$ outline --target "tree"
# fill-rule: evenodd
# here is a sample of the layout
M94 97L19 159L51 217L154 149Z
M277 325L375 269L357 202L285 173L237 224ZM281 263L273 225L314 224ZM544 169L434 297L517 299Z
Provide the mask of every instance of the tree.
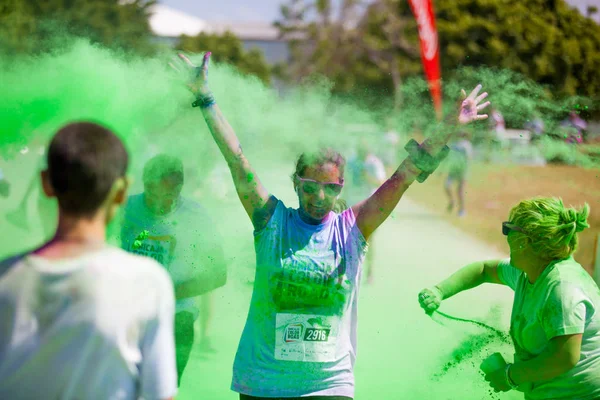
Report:
M449 2L435 2L442 57L442 70L450 71L461 65L470 66L483 65L513 70L541 84L550 86L562 94L595 96L600 95L600 26L567 5L564 0L457 0Z
M0 0L0 48L12 54L25 53L37 53L60 44L62 40L75 36L87 37L93 43L98 43L108 48L125 50L145 54L151 53L154 49L151 43L151 30L148 22L154 0L48 0L44 1L30 0Z
M445 81L452 79L456 70L465 66L480 66L512 70L552 90L555 95L600 96L600 26L567 5L564 0L454 0L434 2L440 46L442 73ZM367 87L380 95L397 96L401 82L412 76L422 76L422 67L418 55L418 39L416 23L406 0L375 0L365 7L358 0L290 0L282 8L282 16L276 24L284 37L292 37L292 62L290 76L298 81L303 76L319 73L333 81L333 93L354 93ZM352 19L345 19L347 14L352 14Z
M203 52L209 50L213 53L212 60L218 63L221 62L233 65L242 73L255 76L266 84L270 84L271 71L269 65L265 61L263 53L258 49L252 49L245 51L241 41L232 32L226 32L222 35L203 33L202 32L196 36L190 36L182 35L176 45L176 49L197 53Z
M275 26L279 29L281 37L289 40L292 63L287 68L287 78L293 81L298 81L305 77L313 75L321 75L334 82L333 91L339 93L350 92L355 85L356 71L352 70L353 66L361 65L365 54L360 51L358 32L351 28L361 14L359 0L340 0L334 5L331 0L291 0L281 6L281 19L275 22Z
M412 15L408 15L408 1L388 0L380 0L375 2L367 9L367 13L363 17L359 29L369 60L379 67L382 73L390 76L392 80L395 110L399 109L402 103L402 93L400 89L402 84L403 76L414 75L420 71L418 40L416 23Z

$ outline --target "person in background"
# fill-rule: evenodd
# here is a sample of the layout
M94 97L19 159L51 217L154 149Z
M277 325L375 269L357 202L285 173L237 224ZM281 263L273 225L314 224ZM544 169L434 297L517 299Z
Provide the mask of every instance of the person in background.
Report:
M584 135L587 128L587 123L578 115L576 111L570 111L568 118L564 120L561 124L561 126L565 132L565 142L571 144L580 144L584 142Z
M491 113L491 117L492 129L493 129L497 136L501 136L505 131L506 130L505 121L503 116L500 111L496 108L492 108Z
M133 253L153 258L166 268L175 286L176 307L175 320L175 337L178 380L179 386L194 343L194 322L199 317L198 297L225 285L227 277L221 238L218 231L208 213L200 204L180 195L185 181L182 161L177 157L165 154L157 154L144 165L143 178L144 192L128 197L122 217L120 239L122 248ZM202 345L210 348L210 342Z
M490 151L493 153L501 150L505 148L506 144L505 137L506 127L504 117L500 111L497 108L493 107L490 114L491 118L490 120L491 126L491 136ZM493 157L492 153L489 157Z
M540 141L544 133L545 126L540 114L536 112L533 116L531 120L527 122L523 127L531 132L531 143L535 143Z
M462 132L459 135L459 139L450 145L451 151L447 159L448 175L444 186L448 201L447 211L452 212L456 204L458 204L458 216L462 217L466 215L465 204L465 189L469 163L473 155L473 147L469 139L468 133ZM452 192L452 186L456 184L456 202Z

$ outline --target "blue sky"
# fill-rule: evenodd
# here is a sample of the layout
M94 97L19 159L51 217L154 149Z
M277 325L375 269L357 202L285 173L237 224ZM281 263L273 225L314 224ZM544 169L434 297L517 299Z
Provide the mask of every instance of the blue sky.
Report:
M286 0L159 0L160 3L186 12L206 20L221 21L260 21L271 22L279 17L279 5ZM567 0L567 2L577 7L581 10L585 10L587 5L595 5L600 7L600 0ZM596 20L600 20L600 12L596 16Z

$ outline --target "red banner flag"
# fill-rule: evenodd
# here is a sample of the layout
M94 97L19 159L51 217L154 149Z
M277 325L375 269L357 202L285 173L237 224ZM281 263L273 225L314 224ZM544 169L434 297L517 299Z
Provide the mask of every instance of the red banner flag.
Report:
M429 83L430 90L434 105L438 118L442 117L442 107L441 86L440 77L441 79L439 56L439 50L438 37L433 10L432 0L409 0L410 5L418 25L421 48L421 55L425 74Z

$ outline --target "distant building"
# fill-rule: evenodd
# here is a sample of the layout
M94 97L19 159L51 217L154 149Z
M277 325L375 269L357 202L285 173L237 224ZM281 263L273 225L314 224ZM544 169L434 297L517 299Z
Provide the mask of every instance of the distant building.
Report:
M177 41L180 35L197 36L200 32L222 34L229 31L238 37L242 42L245 49L257 48L262 50L267 62L272 65L289 61L290 54L288 48L287 41L278 38L278 30L269 23L259 22L220 22L206 21L178 10L158 4L153 7L153 14L150 18L150 26L158 42L174 45Z

